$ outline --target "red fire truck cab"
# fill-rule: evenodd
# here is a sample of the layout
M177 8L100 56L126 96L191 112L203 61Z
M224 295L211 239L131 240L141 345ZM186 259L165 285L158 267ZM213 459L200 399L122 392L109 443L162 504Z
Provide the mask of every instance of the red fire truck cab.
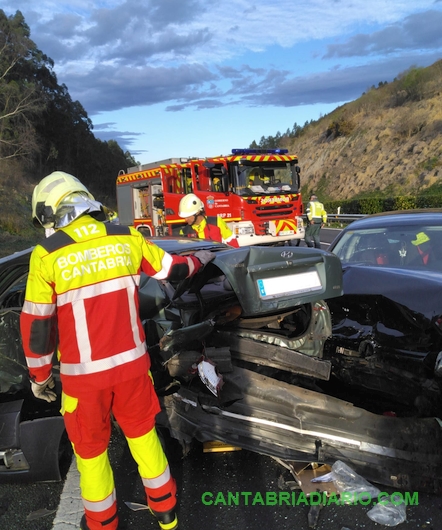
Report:
M207 216L218 215L224 219L237 238L240 246L290 242L295 245L304 237L303 209L300 191L300 170L297 156L288 154L287 150L232 149L232 155L207 158L173 158L136 167L120 172L117 179L117 199L120 224L132 225L151 236L175 235L185 223L178 215L179 202L184 195L193 192L203 201Z

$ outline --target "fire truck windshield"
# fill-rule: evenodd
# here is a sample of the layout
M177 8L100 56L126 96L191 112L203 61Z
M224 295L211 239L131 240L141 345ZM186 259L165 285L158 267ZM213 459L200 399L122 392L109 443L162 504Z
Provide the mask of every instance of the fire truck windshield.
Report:
M237 165L234 186L234 191L240 195L266 195L298 192L298 175L294 168L293 164L283 162L283 163L274 162L270 163L250 165Z

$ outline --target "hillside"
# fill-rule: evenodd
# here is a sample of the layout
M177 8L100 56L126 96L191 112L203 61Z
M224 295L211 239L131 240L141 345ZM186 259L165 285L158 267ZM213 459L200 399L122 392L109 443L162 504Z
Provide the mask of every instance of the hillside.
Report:
M346 199L369 194L382 196L416 193L442 182L442 60L427 68L410 69L391 83L380 83L377 88L373 87L356 100L340 107L331 113L303 127L294 138L286 135L281 137L279 144L298 154L302 173L302 191L306 194L314 190L324 200Z

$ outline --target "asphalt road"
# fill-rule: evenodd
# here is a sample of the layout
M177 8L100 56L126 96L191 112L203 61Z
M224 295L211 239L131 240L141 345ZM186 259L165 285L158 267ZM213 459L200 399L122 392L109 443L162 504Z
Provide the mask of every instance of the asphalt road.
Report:
M226 499L229 492L243 494L244 499L250 491L250 499L260 492L264 499L267 492L301 492L291 489L294 485L294 478L289 471L272 458L247 451L216 453L204 453L201 444L195 444L187 457L181 458L168 447L172 470L178 482L180 530L224 530L234 528L245 530L308 530L310 507L302 504L297 506L251 505L224 505L222 499ZM133 512L126 507L124 501L144 503L143 493L135 467L130 461L127 451L119 455L125 462L124 468L129 469L129 474L120 477L120 485L118 493L120 505L121 530L157 528L156 524L146 512ZM378 530L384 526L372 521L366 514L372 506L352 505L332 505L321 507L315 528L319 530L335 530L350 529ZM430 495L418 494L419 505L407 507L407 522L402 524L401 528L435 530L442 528L442 498ZM393 492L387 488L380 487L382 491ZM217 495L221 502L215 506Z
M237 505L229 505L221 501L215 505L215 499L228 499L228 492L239 493L240 498L257 498L259 492L264 499L267 492L276 493L285 492L299 494L299 490L293 490L294 480L290 472L279 463L271 458L244 450L231 452L204 453L202 444L194 443L187 456L183 457L176 443L168 441L166 445L172 472L177 480L178 488L180 530L224 530L234 528L245 530L309 530L309 506L303 504L295 505L264 505L241 502ZM0 485L0 530L51 530L54 517L49 512L57 507L62 484L34 484L25 486ZM144 492L135 465L124 439L118 431L114 430L109 452L115 475L119 505L120 530L137 530L158 529L157 523L146 510L131 511L125 502L145 504ZM315 528L319 530L377 530L388 527L372 521L366 514L372 506L331 504L321 507ZM397 528L409 529L440 530L442 517L442 497L418 493L418 505L406 508L407 520ZM38 517L32 521L25 520L32 513ZM393 493L391 489L380 487L382 491Z
M321 248L325 250L327 250L329 245L334 239L338 234L340 231L339 229L329 228L322 228L320 234L321 244ZM305 244L303 241L301 244Z

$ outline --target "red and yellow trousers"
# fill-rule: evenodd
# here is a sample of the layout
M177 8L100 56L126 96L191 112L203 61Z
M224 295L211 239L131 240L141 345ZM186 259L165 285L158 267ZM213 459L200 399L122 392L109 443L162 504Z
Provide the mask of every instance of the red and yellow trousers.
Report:
M117 504L113 474L108 456L108 448L111 432L111 412L114 416L126 438L132 455L137 464L145 490L149 507L156 512L165 512L173 509L176 503L176 484L170 473L168 462L155 429L155 416L161 409L150 377L147 373L139 377L104 389L94 389L88 388L87 392L79 391L77 396L62 395L62 412L67 432L73 447L80 476L80 487L87 523L90 530L118 530Z

